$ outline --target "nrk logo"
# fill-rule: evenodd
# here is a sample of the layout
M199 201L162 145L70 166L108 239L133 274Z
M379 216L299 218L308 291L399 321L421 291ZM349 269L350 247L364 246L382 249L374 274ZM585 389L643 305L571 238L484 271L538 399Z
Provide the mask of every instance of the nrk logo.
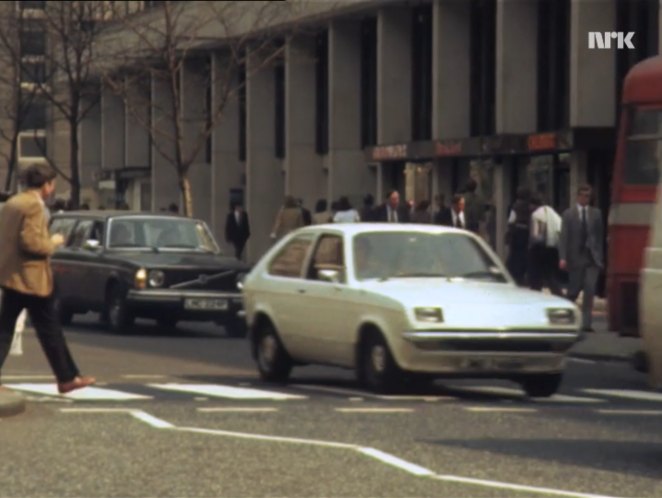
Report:
M617 40L616 47L619 49L636 49L632 41L635 32L588 32L588 49L612 49L612 40Z

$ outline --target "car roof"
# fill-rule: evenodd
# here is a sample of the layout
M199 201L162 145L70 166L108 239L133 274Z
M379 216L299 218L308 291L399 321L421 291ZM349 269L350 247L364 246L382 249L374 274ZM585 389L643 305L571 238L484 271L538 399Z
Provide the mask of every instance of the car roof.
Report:
M121 210L78 210L74 211L66 211L53 213L52 218L72 217L79 218L106 219L123 217L156 218L187 219L198 221L197 219L189 218L180 215L165 213L161 213L141 212Z
M316 233L321 230L329 230L340 231L347 235L352 236L360 234L376 232L409 232L432 233L471 233L464 230L447 226L427 224L403 223L374 223L361 222L357 223L330 223L326 224L312 225L298 229L296 233L305 233L312 232Z

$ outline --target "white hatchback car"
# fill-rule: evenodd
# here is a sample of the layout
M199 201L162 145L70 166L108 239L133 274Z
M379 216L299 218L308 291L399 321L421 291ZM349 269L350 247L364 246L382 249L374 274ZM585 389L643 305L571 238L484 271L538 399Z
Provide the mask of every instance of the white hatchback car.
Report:
M519 382L529 396L552 396L561 384L566 352L579 338L579 312L575 305L567 300L518 287L493 251L478 237L468 231L431 225L358 223L315 225L292 232L266 253L242 283L252 353L262 378L271 381L286 382L293 366L312 363L332 365L356 369L359 379L375 391L387 391L405 378L449 376L473 377L480 376L507 378Z

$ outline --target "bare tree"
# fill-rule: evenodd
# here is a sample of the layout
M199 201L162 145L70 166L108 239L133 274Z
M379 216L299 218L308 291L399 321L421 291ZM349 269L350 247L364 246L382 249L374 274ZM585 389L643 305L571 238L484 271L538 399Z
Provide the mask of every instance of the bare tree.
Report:
M29 47L22 47L22 43L31 33L29 29L34 21L25 18L12 2L0 6L0 64L3 69L0 73L0 139L6 146L0 148L0 155L7 165L7 171L4 184L4 191L10 191L13 187L18 164L18 145L21 132L32 128L33 116L38 110L38 106L34 105L38 94L36 82L43 77L43 62L30 55Z
M193 216L193 194L189 177L190 168L202 154L215 127L219 122L230 99L238 97L239 90L251 73L267 66L282 56L284 49L283 39L277 37L270 27L287 21L292 14L290 2L166 2L156 10L123 19L118 25L117 33L123 33L122 38L116 37L114 42L119 51L102 71L104 84L124 100L126 112L146 130L157 153L175 168L186 215ZM184 109L185 90L182 83L184 73L193 74L200 89L199 96L201 100L194 111ZM211 71L210 49L217 49L223 62L222 71ZM151 88L159 85L167 90L165 99L153 99L146 82L151 82ZM251 64L247 64L248 55L254 56ZM211 87L216 88L212 103ZM151 118L156 115L162 117L158 121ZM279 37L286 36L281 31Z

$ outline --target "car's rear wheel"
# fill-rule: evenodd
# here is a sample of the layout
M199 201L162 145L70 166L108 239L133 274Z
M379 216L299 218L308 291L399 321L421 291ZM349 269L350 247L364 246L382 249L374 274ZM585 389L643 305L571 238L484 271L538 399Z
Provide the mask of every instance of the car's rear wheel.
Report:
M262 379L271 382L287 382L292 368L292 363L291 359L285 350L277 334L275 329L271 323L265 322L259 326L256 335L256 358L258 370Z
M134 318L128 308L126 300L126 293L118 286L116 285L110 288L107 298L107 307L106 309L107 323L109 330L120 333L129 331L133 326Z
M525 377L520 380L521 385L528 397L550 397L558 391L562 381L562 373L556 374L546 374L530 375Z
M397 384L401 378L401 372L395 361L389 348L381 333L374 332L367 338L362 350L361 363L359 366L361 373L360 377L364 382L367 387L376 392L389 392L397 388Z
M53 311L59 322L63 326L67 326L71 324L73 317L73 312L63 304L62 300L58 296L54 296L53 301Z

